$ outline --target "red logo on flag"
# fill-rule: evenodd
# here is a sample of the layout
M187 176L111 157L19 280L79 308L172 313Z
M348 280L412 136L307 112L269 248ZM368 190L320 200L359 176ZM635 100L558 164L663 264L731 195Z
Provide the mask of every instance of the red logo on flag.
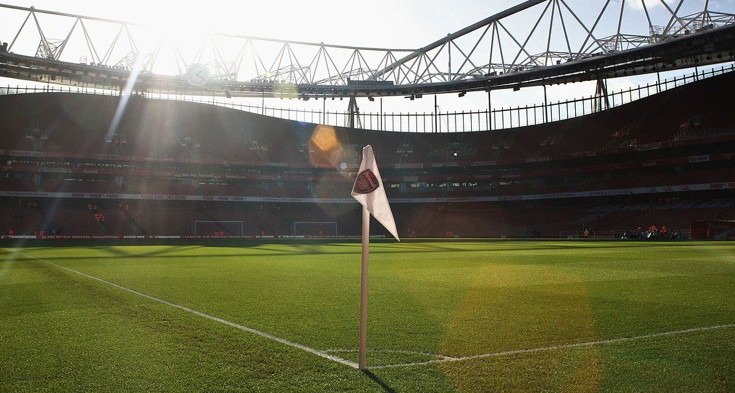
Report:
M353 192L359 194L367 194L372 192L379 188L380 184L376 176L370 169L366 169L357 176L356 180L354 185Z

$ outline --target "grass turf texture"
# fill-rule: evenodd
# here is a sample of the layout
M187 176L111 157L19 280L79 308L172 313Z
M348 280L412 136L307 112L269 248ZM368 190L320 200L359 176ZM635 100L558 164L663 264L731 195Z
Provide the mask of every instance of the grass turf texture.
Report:
M283 344L172 307L60 268L64 266L143 293L357 362L360 245L355 243L253 243L243 247L165 246L0 248L0 391L29 392L159 391L164 392L412 391L463 392L486 391L735 392L735 326L735 243L682 243L542 241L437 242L371 243L370 277L369 374ZM567 345L627 338L633 339L573 347ZM442 356L469 359L433 363ZM505 352L537 348L547 348L528 352Z

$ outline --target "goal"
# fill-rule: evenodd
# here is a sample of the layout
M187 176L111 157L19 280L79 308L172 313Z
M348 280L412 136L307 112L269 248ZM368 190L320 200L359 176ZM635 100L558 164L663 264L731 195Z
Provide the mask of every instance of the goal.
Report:
M202 221L198 220L194 222L194 236L228 236L243 237L243 221Z
M318 237L336 237L338 228L336 222L293 222L293 236Z

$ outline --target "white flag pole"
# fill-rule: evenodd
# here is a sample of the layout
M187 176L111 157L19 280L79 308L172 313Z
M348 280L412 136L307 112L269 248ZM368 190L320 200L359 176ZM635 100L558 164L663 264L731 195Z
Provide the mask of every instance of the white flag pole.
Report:
M360 315L359 342L359 370L367 370L367 326L368 292L368 270L369 248L370 213L366 206L363 206L362 221L362 240L361 285Z

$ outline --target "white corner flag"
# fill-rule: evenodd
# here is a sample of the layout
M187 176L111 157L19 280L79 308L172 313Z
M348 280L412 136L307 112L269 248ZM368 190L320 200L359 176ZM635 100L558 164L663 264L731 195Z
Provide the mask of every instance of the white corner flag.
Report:
M359 336L359 370L367 371L367 321L368 291L368 267L369 251L370 215L374 216L399 242L396 226L371 146L367 145L363 149L363 158L351 194L363 207L362 212L362 252L361 275L360 321Z
M351 194L359 203L366 207L370 214L388 230L395 239L400 241L391 209L389 205L387 197L371 146L368 145L363 148L363 158Z

